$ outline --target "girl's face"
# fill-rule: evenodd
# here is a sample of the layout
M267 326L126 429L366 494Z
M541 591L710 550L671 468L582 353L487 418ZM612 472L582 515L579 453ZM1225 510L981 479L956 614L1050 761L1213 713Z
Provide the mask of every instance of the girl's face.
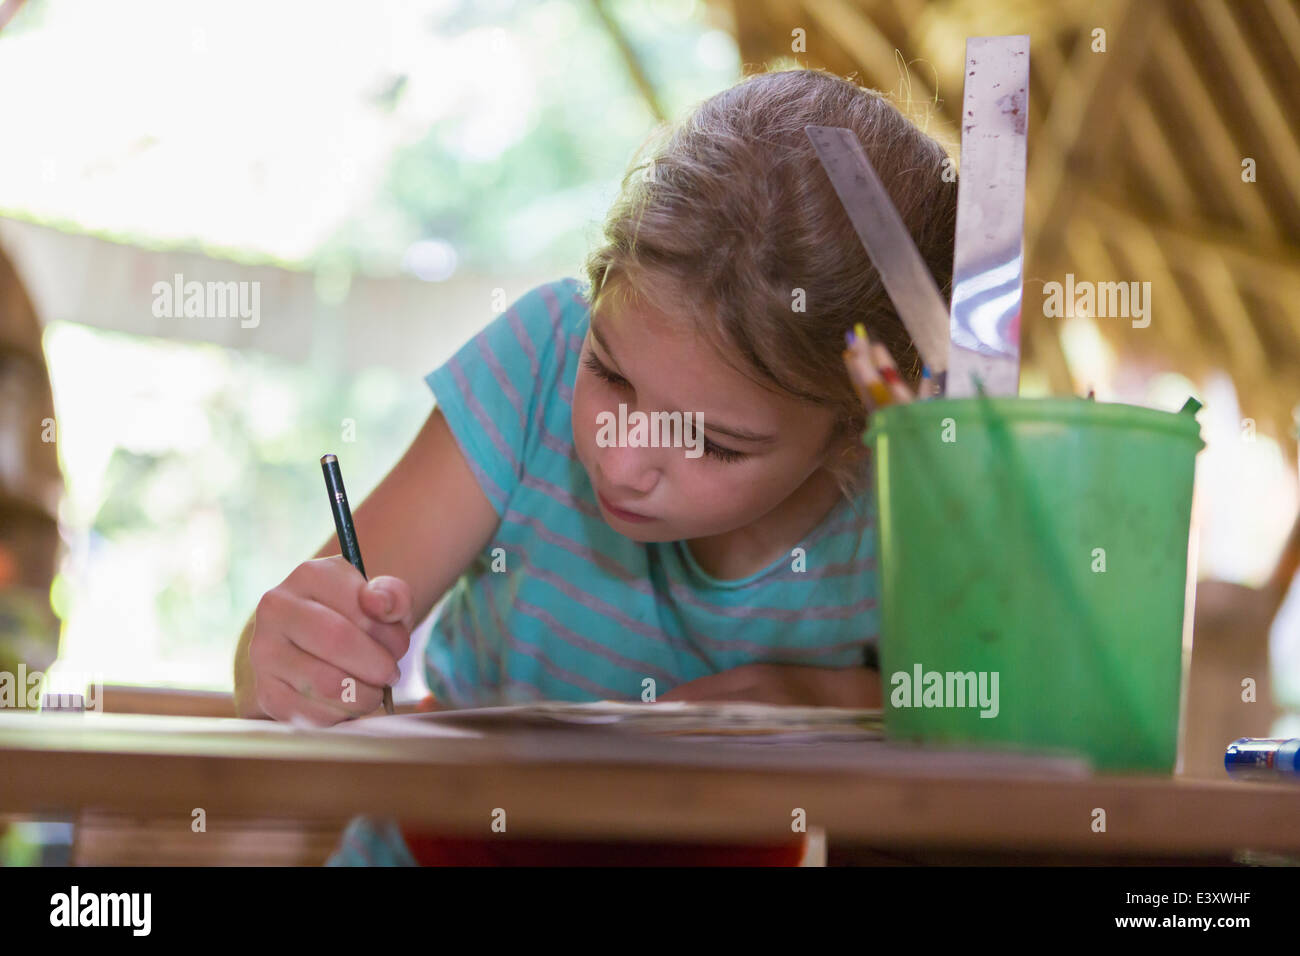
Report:
M833 425L832 411L762 389L726 364L706 340L641 302L593 314L582 348L573 397L573 431L576 454L586 468L606 523L629 538L642 542L682 540L723 534L750 526L772 513L821 468L827 457L823 450ZM644 447L645 443L608 444L606 436L618 439L619 404L625 405L629 436L638 417L655 412L681 412L684 420L699 421L703 431L686 437L680 447ZM609 413L616 427L602 433L600 414ZM641 521L619 511L642 515ZM701 445L704 453L690 458Z

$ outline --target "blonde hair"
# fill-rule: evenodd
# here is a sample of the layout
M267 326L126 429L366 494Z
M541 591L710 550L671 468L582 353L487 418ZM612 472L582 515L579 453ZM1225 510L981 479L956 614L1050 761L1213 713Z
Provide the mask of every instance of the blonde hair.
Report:
M922 362L803 130L807 124L854 129L945 297L950 283L956 208L956 177L945 176L944 147L914 126L885 96L822 70L797 69L755 74L704 101L676 128L660 127L640 149L603 224L603 241L584 262L591 308L639 299L691 325L742 373L761 386L833 411L836 419L825 450L864 431L867 417L841 361L845 332L858 322L889 349L905 378L915 385ZM825 464L847 498L859 492L863 472L860 465L837 454Z

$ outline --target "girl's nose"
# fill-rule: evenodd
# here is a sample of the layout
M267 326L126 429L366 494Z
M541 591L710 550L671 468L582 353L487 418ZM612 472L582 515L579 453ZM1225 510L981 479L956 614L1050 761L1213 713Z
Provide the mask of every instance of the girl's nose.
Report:
M649 447L624 447L613 446L598 448L601 472L609 484L608 493L622 492L628 495L642 495L650 493L658 479L661 470L659 455L668 449Z

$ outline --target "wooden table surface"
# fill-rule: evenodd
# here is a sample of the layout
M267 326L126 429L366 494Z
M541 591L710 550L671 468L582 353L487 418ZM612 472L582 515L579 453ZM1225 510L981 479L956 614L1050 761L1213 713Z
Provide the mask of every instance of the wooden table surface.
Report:
M342 820L359 813L389 815L442 832L489 836L493 811L503 809L511 834L595 839L788 840L795 808L805 810L808 825L825 828L829 840L872 846L1092 854L1203 855L1247 850L1293 855L1300 851L1300 785L1086 774L1067 766L955 769L940 757L910 754L897 762L877 750L859 766L845 766L841 751L807 748L797 755L751 746L737 759L737 746L595 734L515 729L445 737L382 738L330 731L299 730L277 722L144 715L0 712L0 814L67 815L88 812L123 813L188 820L193 809L203 807L208 819L263 818ZM720 770L718 746L745 766ZM1097 808L1105 811L1105 832L1093 831Z

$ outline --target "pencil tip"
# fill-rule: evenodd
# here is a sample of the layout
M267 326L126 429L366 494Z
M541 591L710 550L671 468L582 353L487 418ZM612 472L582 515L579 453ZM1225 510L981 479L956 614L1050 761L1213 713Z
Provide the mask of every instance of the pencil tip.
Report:
M337 461L336 455L332 454L324 454L320 460L322 464L324 464Z

